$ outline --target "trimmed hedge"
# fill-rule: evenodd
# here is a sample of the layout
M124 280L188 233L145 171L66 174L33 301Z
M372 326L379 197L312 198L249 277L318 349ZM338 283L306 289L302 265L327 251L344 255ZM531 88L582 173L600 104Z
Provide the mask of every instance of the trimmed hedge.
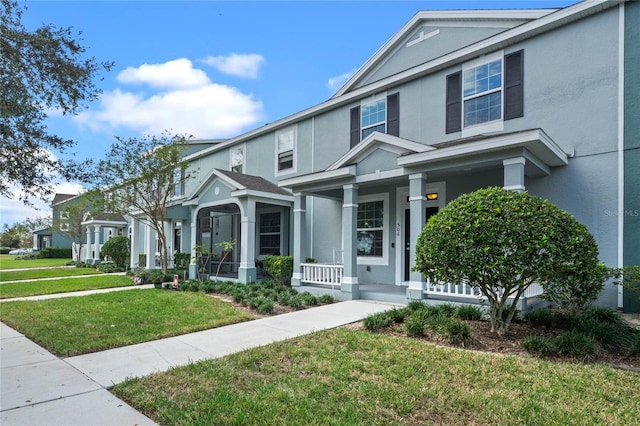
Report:
M72 258L72 248L54 247L48 247L43 249L38 252L38 257L43 258L58 258L63 259Z

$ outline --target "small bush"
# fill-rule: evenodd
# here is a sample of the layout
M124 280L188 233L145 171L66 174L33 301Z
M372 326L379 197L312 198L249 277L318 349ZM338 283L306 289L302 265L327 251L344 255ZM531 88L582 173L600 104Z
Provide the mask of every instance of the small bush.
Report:
M423 309L427 307L427 305L421 301L416 300L409 302L407 305L407 309L408 309L410 313L419 310Z
M106 273L110 273L125 272L126 268L126 267L119 266L113 263L100 263L102 264L98 265L96 269L101 272Z
M159 284L165 281L165 275L162 270L160 270L154 269L147 272L146 277L151 283L155 284Z
M304 303L302 299L297 295L292 297L289 300L289 307L296 310L302 309L304 307Z
M438 313L444 316L448 317L452 317L456 315L457 309L454 305L450 304L439 304L441 305L436 305L436 309Z
M130 246L131 244L129 238L125 236L115 236L106 241L101 248L100 255L103 259L109 258L111 260L117 265L124 268L129 263L130 253Z
M577 331L565 331L555 338L555 344L558 354L565 355L581 359L587 359L593 356L597 352L598 346L593 338Z
M417 310L412 313L405 319L404 326L406 332L409 336L414 337L419 337L424 335L424 332L427 325L428 316L422 315L421 310Z
M626 327L612 323L606 322L602 322L592 318L584 318L573 330L591 337L603 347L610 350L615 349L622 348L627 346L630 333Z
M636 330L636 332L632 334L629 340L626 351L629 356L640 356L640 332Z
M584 311L583 316L585 318L593 319L599 322L614 324L620 326L624 325L624 322L620 316L613 310L599 307L592 307Z
M318 302L322 304L329 304L334 302L334 298L330 295L326 294L325 295L321 295L318 299Z
M181 253L179 252L174 254L174 262L176 269L184 270L188 269L190 264L191 258L191 254L189 253Z
M409 311L405 308L401 308L399 309L394 307L393 309L387 312L391 319L394 323L402 323L405 319Z
M302 300L304 305L307 306L314 306L318 304L318 300L317 297L308 292L303 292L302 294L301 292L299 296Z
M293 256L278 256L272 255L270 256L266 256L263 261L263 265L265 272L272 276L274 280L281 284L290 286L293 269Z
M370 315L364 319L363 323L366 329L372 332L376 332L386 328L392 323L392 317L385 312L381 312L376 314Z
M264 299L257 308L257 312L261 314L269 314L274 312L275 308L274 302L272 300Z
M480 308L476 306L468 305L462 305L458 306L456 316L463 320L468 320L477 321L482 318L482 312Z
M444 334L448 342L452 344L460 344L464 345L468 343L471 339L471 329L468 324L462 322L458 320L449 320L446 325L444 330Z
M534 355L542 356L546 356L551 355L556 353L556 349L554 339L542 336L537 336L533 335L526 338L523 343L523 348L528 352Z

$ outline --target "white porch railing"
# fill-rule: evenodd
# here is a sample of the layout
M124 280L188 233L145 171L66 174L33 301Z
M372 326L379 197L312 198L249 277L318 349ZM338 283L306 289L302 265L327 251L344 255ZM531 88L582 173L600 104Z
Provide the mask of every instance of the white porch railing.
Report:
M485 299L480 290L465 283L456 284L446 283L435 283L427 281L425 293L436 296L449 296L465 298L481 299ZM539 296L543 293L543 288L535 282L526 289L522 296L524 298L529 298Z
M311 284L340 285L342 281L344 266L342 265L314 263L301 263L302 273L302 282L305 283Z

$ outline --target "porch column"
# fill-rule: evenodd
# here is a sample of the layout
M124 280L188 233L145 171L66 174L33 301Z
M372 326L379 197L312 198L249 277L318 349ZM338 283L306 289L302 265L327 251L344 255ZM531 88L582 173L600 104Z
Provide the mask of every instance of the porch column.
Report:
M409 246L410 266L412 269L415 265L416 251L416 245L419 235L422 231L426 222L426 179L427 177L425 173L418 173L409 176L410 229L410 241ZM411 300L418 300L424 298L425 280L422 273L411 270L409 286L407 290L407 297Z
M306 195L302 193L294 193L293 242L293 271L291 285L295 287L298 287L302 285L303 273L302 275L301 265L306 257Z
M197 257L196 253L195 246L197 242L197 209L192 206L190 209L190 217L191 217L189 230L190 234L190 245L189 250L191 254L191 262L189 266L189 279L197 279L198 275L197 261ZM183 229L183 233L187 230Z
M344 255L343 253L344 269L341 287L342 297L348 300L359 299L359 286L357 274L357 224L358 202L358 185L350 184L343 187L344 194L342 218L342 234Z
M255 238L256 230L256 202L252 199L248 199L244 205L244 213L241 219L240 266L238 272L238 280L242 283L247 283L254 282L256 278L255 256L256 250Z
M139 255L140 251L139 244L139 220L136 218L132 218L131 225L131 239L130 244L131 242L130 259L130 267L134 268L138 266L142 266L143 265L138 265L139 261Z
M516 157L514 158L503 160L504 176L504 189L513 190L520 192L525 190L524 179L524 168L527 160L523 157Z
M100 262L100 236L101 226L97 225L94 228L95 247L94 256L94 265L98 265Z
M84 258L85 263L91 263L87 261L92 260L92 252L91 254L92 248L92 244L91 237L90 226L86 226L86 243L85 247L86 253L85 260Z
M145 244L146 262L145 269L156 269L155 262L155 232L150 225L146 224L145 227Z

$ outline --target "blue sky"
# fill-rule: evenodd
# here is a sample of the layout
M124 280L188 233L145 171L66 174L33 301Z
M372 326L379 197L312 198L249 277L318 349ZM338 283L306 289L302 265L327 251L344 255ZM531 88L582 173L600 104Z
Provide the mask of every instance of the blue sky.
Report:
M76 140L78 145L70 152L77 158L101 159L116 136L133 137L169 132L193 135L199 139L232 137L325 101L340 87L343 82L420 10L470 9L555 8L574 4L576 0L508 1L450 1L223 1L19 1L28 8L23 15L23 22L30 30L47 23L82 31L83 44L98 61L115 61L114 68L97 83L104 92L102 98L76 117L64 117L51 113L48 126L54 133ZM32 200L41 210L25 207L19 201L2 198L0 202L0 226L49 213L48 203ZM78 193L78 184L61 182L57 192Z

